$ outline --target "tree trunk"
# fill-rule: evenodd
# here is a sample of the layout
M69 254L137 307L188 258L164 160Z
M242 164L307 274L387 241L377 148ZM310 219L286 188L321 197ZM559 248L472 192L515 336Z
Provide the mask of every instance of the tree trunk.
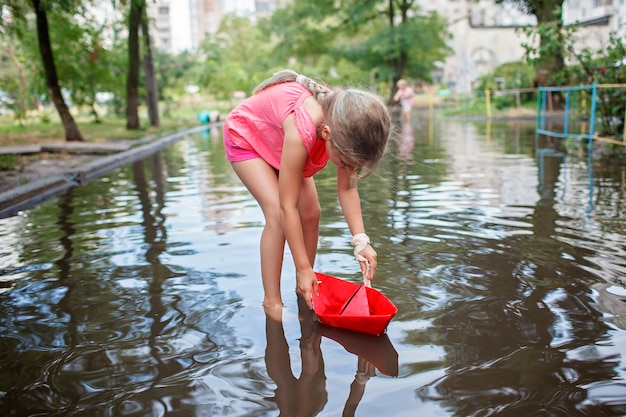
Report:
M391 92L389 102L393 104L394 103L393 98L397 90L397 81L402 78L408 62L408 50L409 46L401 36L399 39L394 38L390 40L397 45L397 56L391 59L391 63L394 69L394 74L390 90ZM396 9L394 8L394 0L388 0L388 16L387 16L389 25L391 29L392 36L395 36L395 31L398 30L398 26L396 16ZM400 17L400 25L404 23L408 20L408 9L409 11L413 2L412 0L403 0L395 4L397 6Z
M130 4L129 27L129 34L128 43L129 55L126 92L127 94L127 107L126 111L127 121L127 130L139 129L140 125L138 113L139 99L139 79L140 59L139 36L139 28L142 20L144 0L131 0Z
M33 7L36 15L36 22L39 47L43 62L47 83L52 99L59 114L65 131L65 137L66 141L83 141L83 137L76 124L63 98L59 84L51 45L49 35L48 21L46 12L42 5L40 0L32 0Z
M400 69L399 58L395 57L392 57L391 64L394 69L394 73L393 78L391 82L390 89L390 94L388 103L391 105L395 104L393 98L397 89L396 83L402 76L402 67ZM396 34L395 15L394 4L394 0L388 0L387 17L389 26L391 30L390 32L392 37L390 40L391 43L396 45L399 50L400 46Z
M540 61L537 70L536 79L543 80L543 85L548 86L567 84L567 80L558 78L562 75L565 68L565 62L562 48L564 44L562 29L563 25L562 16L562 8L564 0L555 0L546 2L537 2L535 13L538 25L545 24L552 24L556 25L554 32L551 35L541 32L539 51L540 51ZM563 107L561 92L550 92L552 109L559 109ZM555 17L555 10L561 10L561 14ZM551 48L550 45L558 45L558 48ZM557 39L551 39L555 35Z
M151 42L149 31L149 23L147 14L144 9L141 25L146 50L144 60L144 68L148 110L151 126L156 127L160 127L160 122L158 110L158 97L157 82L155 74L154 62L153 58Z
M549 35L542 32L540 39L540 46L541 60L538 69L546 72L546 81L551 85L556 85L553 81L555 77L561 73L565 66L562 47L563 43L562 34L562 29L563 25L562 18L562 14L555 17L555 10L562 10L564 0L557 0L546 2L538 2L535 12L538 25L552 23L556 25L554 33ZM556 50L547 46L555 43L561 46ZM559 38L556 40L551 38L553 35Z

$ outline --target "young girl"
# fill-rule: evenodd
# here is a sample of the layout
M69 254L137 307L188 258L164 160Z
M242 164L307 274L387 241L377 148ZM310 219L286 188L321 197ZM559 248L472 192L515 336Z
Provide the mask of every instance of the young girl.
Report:
M309 78L289 70L281 70L256 87L253 95L237 106L226 118L223 130L226 155L238 176L259 204L265 217L265 225L261 238L261 269L264 291L264 307L269 308L282 307L280 285L285 239L288 243L295 264L297 293L302 295L310 309L312 292L317 292L318 283L313 268L317 248L321 208L313 178L330 160L337 168L337 191L340 204L353 238L354 251L366 280L371 280L375 273L377 256L365 232L356 181L371 173L383 156L390 133L391 125L387 108L378 97L365 91L350 89L334 92Z
M397 81L396 85L398 89L394 97L394 101L400 101L404 118L404 123L410 123L411 114L411 110L413 105L413 99L415 95L415 91L409 86L406 80L401 79Z

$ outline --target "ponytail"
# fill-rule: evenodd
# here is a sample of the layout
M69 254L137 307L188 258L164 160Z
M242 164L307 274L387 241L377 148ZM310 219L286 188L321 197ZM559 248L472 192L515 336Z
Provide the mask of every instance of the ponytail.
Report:
M273 74L273 76L259 84L252 93L255 94L271 86L282 83L291 82L297 82L309 90L319 103L322 103L323 101L331 92L327 87L303 75L300 75L294 71L290 70L282 70Z

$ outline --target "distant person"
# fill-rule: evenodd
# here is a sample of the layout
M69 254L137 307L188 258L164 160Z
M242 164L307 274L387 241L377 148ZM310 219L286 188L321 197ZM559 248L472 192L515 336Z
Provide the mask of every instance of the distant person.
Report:
M359 195L356 186L357 181L371 173L384 155L391 128L390 116L384 103L374 94L356 89L332 91L318 82L289 70L282 70L260 84L251 96L238 105L227 117L224 124L224 144L227 157L239 177L259 204L265 217L265 226L261 236L261 272L264 290L264 307L271 308L282 305L280 286L285 240L287 241L295 264L296 276L296 292L304 297L309 308L312 308L312 291L317 292L318 281L313 269L317 249L321 209L313 177L330 161L337 166L337 188L338 198L352 236L352 244L365 279L372 280L376 270L377 255L365 231Z
M413 100L415 95L415 91L409 86L406 80L400 78L396 84L398 90L394 96L394 101L400 101L404 118L404 123L410 123L411 115L411 111L413 104Z

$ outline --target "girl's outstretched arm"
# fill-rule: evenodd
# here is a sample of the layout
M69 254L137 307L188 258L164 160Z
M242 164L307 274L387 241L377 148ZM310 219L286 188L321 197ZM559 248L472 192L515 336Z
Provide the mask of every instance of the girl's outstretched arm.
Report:
M359 193L357 187L351 183L351 179L352 169L348 167L337 167L337 190L339 201L350 231L353 236L360 233L365 233L365 229L363 220ZM368 261L360 261L360 267L364 277L369 280L373 279L377 265L377 254L370 244L358 254L364 257Z

